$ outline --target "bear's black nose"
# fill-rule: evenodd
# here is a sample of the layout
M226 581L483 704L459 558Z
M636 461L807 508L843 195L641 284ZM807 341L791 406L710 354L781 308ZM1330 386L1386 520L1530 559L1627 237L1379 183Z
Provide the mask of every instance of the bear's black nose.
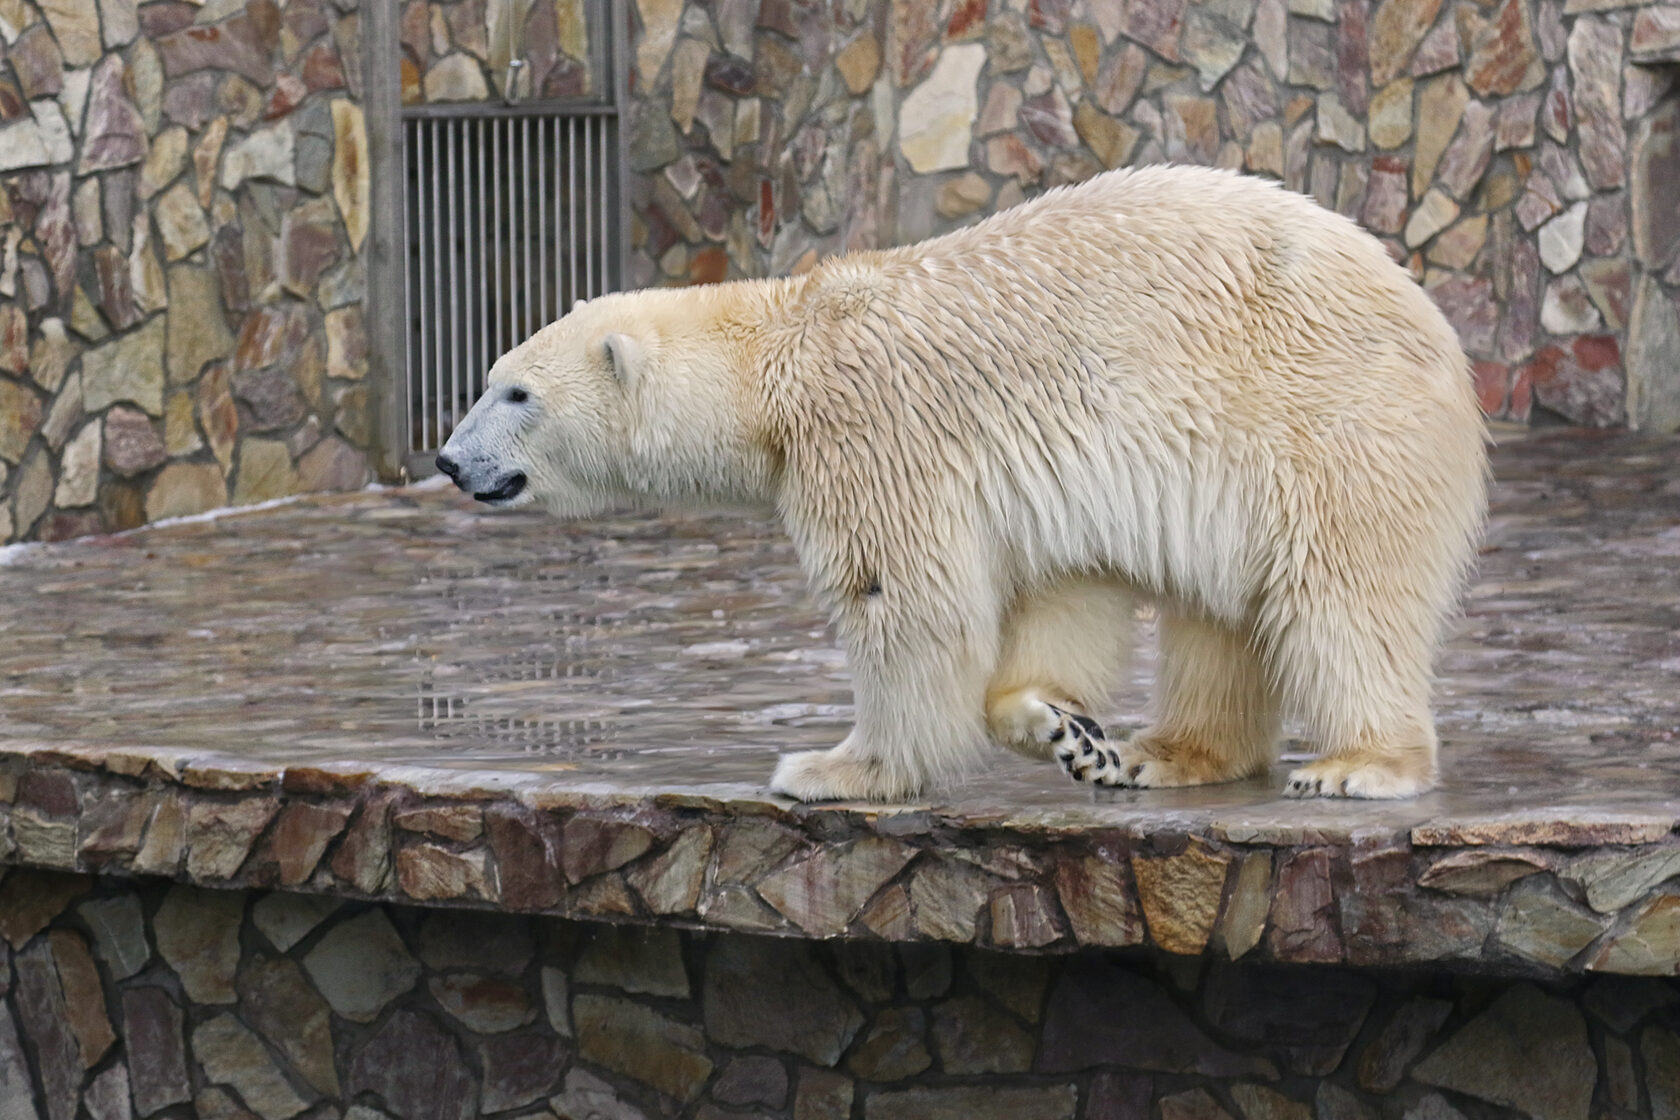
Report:
M459 465L446 454L441 453L436 457L435 464L439 471L446 475L451 479L458 481Z

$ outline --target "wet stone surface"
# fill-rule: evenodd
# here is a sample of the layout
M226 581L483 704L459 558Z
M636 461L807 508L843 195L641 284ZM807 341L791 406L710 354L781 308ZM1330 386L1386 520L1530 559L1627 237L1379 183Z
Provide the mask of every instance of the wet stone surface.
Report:
M1561 435L1515 440L1498 450L1493 522L1465 615L1442 662L1438 706L1445 774L1442 791L1405 804L1284 801L1280 765L1268 780L1181 791L1095 793L999 750L973 779L908 806L796 806L766 791L777 752L837 743L851 715L844 661L809 604L789 546L772 527L738 520L629 518L574 525L478 510L455 495L425 488L304 499L278 508L2 554L0 602L30 605L0 612L0 860L67 869L173 875L204 886L296 887L329 894L828 937L975 942L1018 951L1147 944L1182 953L1326 964L1455 961L1502 972L1674 972L1680 960L1680 695L1672 686L1680 660L1680 444L1669 438ZM1106 716L1117 734L1143 724L1153 659L1146 650ZM376 983L346 1015L376 1015L386 997ZM212 950L170 942L185 962ZM198 998L232 999L223 979Z

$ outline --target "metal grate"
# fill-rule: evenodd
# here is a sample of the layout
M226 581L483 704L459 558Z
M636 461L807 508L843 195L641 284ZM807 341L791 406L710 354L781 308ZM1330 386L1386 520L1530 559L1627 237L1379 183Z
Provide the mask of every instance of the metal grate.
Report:
M487 370L499 356L574 304L621 286L618 221L620 192L618 120L613 106L479 108L477 113L415 116L403 121L408 189L407 384L410 451L423 452L438 448L482 390Z

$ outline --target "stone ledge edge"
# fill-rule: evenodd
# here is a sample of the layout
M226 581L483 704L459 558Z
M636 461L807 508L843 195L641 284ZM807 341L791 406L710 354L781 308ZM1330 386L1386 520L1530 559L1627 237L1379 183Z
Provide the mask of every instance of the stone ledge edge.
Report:
M1490 974L1552 976L1570 972L1680 975L1680 837L1660 819L1579 813L1572 822L1529 813L1395 831L1336 834L1231 828L1045 827L1004 817L972 822L917 809L812 808L760 797L627 793L514 773L334 764L270 767L194 752L14 748L0 752L0 864L92 874L158 876L209 887L289 890L418 905L491 907L515 912L801 937L953 942L1011 951L1056 952L1088 947L1151 947L1171 953L1293 963L1442 966Z

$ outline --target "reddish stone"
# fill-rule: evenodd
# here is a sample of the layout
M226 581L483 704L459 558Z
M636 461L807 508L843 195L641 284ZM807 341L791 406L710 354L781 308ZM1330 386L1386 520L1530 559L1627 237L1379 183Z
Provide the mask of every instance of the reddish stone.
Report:
M79 827L81 836L79 854L85 865L96 866L105 861L97 857L131 855L138 850L144 825L154 805L155 795L119 788L91 798L83 810Z
M139 20L142 33L147 39L158 39L192 25L200 10L199 6L179 0L158 0L158 2L145 3L139 7Z
M383 794L370 799L362 804L330 864L333 874L364 893L373 894L382 891L389 881L391 840L390 811L395 794Z
M234 376L232 386L234 395L249 407L252 419L251 430L257 432L285 429L301 421L308 413L308 407L289 369L281 366L264 370L238 373Z
M83 1072L77 1041L69 1028L69 1013L47 942L42 940L17 955L15 962L17 981L13 995L24 1036L32 1042L48 1120L73 1120L77 1111L77 1100Z
M644 826L626 821L577 815L568 820L561 833L559 849L562 867L569 882L577 883L588 877L620 867L648 851L654 844L654 834Z
M1366 77L1369 68L1368 27L1369 6L1366 0L1342 0L1337 5L1336 86L1345 107L1356 117L1364 117L1369 105L1369 92Z
M1283 863L1278 872L1276 892L1271 910L1271 925L1268 941L1275 957L1286 962L1334 963L1342 958L1342 943L1334 914L1334 894L1331 882L1331 851L1319 847L1296 853Z
M1049 34L1062 35L1066 30L1071 0L1029 0L1028 11L1029 24L1034 27Z
M345 491L359 489L368 482L368 464L364 454L342 440L330 437L321 441L298 459L297 466L300 486L305 492Z
M726 249L715 247L701 251L693 256L689 268L689 283L694 284L704 284L717 283L726 280L729 262Z
M32 114L23 94L16 83L6 76L0 73L0 122L15 121Z
M129 1065L132 1095L138 1115L149 1116L167 1106L191 1100L192 1092L186 1066L182 1011L164 990L154 987L130 987L122 992L123 1039Z
M1544 407L1573 423L1591 427L1603 427L1617 424L1623 421L1625 395L1618 344L1612 335L1587 335L1576 338L1568 349L1555 345L1543 348L1525 368L1535 400Z
M502 902L508 907L519 910L544 910L556 906L565 892L560 872L561 837L552 818L531 812L496 806L486 811L484 825L495 858Z
M1513 372L1507 413L1510 419L1526 423L1530 417L1533 395L1533 388L1531 372L1526 365Z
M292 803L282 810L269 841L270 849L279 867L279 882L287 886L302 884L312 875L326 848L343 830L351 813L350 807L341 805L318 806L306 803Z
M1599 257L1612 257L1619 253L1625 243L1628 228L1627 197L1622 191L1611 194L1597 196L1590 201L1586 220L1584 245L1588 254Z
M1490 416L1499 416L1505 404L1510 377L1510 369L1502 363L1487 361L1477 361L1472 364L1474 382L1478 401L1483 412Z
M14 948L20 948L58 916L69 903L91 888L92 880L86 876L15 868L0 883L0 936Z
M94 250L93 260L99 291L97 304L115 330L122 330L139 322L141 317L133 296L131 274L127 258L116 246L105 244Z
M761 245L769 246L773 236L775 224L775 211L772 180L762 177L759 182L758 217L758 234Z
M172 78L203 69L233 71L261 87L268 87L275 79L265 40L265 25L269 17L254 4L247 11L212 26L191 26L159 38L156 43L167 75Z
M346 84L345 77L338 52L329 44L321 44L309 50L304 56L301 68L301 76L306 89L310 92L343 88Z
M62 989L69 1026L77 1041L82 1069L91 1069L116 1041L106 1009L106 1000L98 969L82 936L72 930L56 929L49 936L58 983Z
M331 25L323 9L321 0L288 0L281 15L282 24L293 36L298 43L308 43L329 30Z
M936 35L940 4L910 2L891 4L886 39L886 56L897 86L904 89L922 78L931 66L934 54L932 47ZM786 89L785 85L761 84L766 89ZM797 38L798 33L796 28L789 36Z
M560 54L556 56L554 63L542 80L541 87L542 95L549 99L558 99L578 97L588 93L590 88L590 71L587 63Z
M144 123L138 110L129 99L124 86L125 69L121 55L112 53L105 56L94 68L91 76L83 129L83 141L77 171L80 175L138 163L146 155L147 145Z
M552 1035L532 1031L488 1037L479 1042L479 1050L484 1081L479 1108L486 1113L499 1112L520 1107L551 1094L568 1053L566 1045Z
M1558 143L1567 143L1573 113L1564 71L1560 70L1554 74L1551 86L1545 95L1541 112L1541 124L1548 136Z
M1453 273L1442 281L1427 288L1428 293L1455 328L1464 347L1472 356L1485 355L1491 351L1500 319L1499 307L1493 296L1491 279Z
M210 256L216 267L223 304L230 311L245 311L250 305L249 287L246 276L242 229L237 223L230 223L217 230L210 245Z
M1407 214L1409 166L1405 160L1397 157L1379 156L1373 160L1365 201L1360 217L1361 222L1374 232L1396 234L1404 228Z
M1055 86L1042 95L1026 99L1019 111L1019 121L1040 143L1056 148L1072 148L1079 144L1079 138L1073 125L1070 105L1059 87Z
M716 54L708 60L704 69L704 80L709 85L735 96L750 96L756 88L756 79L752 65L731 55Z
M1160 0L1160 2L1132 3L1126 5L1126 19L1122 30L1125 35L1172 62L1180 62L1179 43L1187 0Z
M234 975L241 1016L289 1060L316 1089L335 1097L341 1088L334 1065L330 1006L310 985L298 963L286 957L269 957L259 954Z
M294 307L268 305L253 310L243 322L235 347L234 368L239 371L258 369L275 364L298 342L307 330L307 324L301 310Z
M1625 136L1620 115L1621 50L1622 30L1607 21L1591 16L1577 19L1569 35L1568 52L1576 114L1579 152L1586 177L1594 189L1605 190L1620 186L1625 181Z
M64 771L48 770L32 770L24 773L17 782L16 805L35 809L50 817L70 816L81 812L80 800L73 777Z
M354 1053L347 1071L345 1090L346 1097L366 1092L376 1093L390 1113L411 1120L471 1120L478 1115L478 1088L453 1037L430 1019L409 1008L400 1008Z
M964 38L972 30L983 27L988 5L987 0L958 0L945 27L945 36L949 41Z
M290 74L280 74L277 79L263 110L262 119L266 121L274 120L289 114L311 91L302 79Z
M1507 96L1520 90L1537 87L1544 78L1544 67L1539 54L1529 16L1530 0L1506 0L1491 22L1484 23L1476 16L1469 17L1475 32L1467 45L1469 54L1466 64L1465 79L1468 86L1481 97Z
M25 31L12 46L8 57L24 99L31 100L57 94L62 90L62 55L46 24L40 23Z
M108 410L104 420L103 453L105 464L118 474L129 476L141 474L167 461L168 453L150 418L139 410L119 405Z

